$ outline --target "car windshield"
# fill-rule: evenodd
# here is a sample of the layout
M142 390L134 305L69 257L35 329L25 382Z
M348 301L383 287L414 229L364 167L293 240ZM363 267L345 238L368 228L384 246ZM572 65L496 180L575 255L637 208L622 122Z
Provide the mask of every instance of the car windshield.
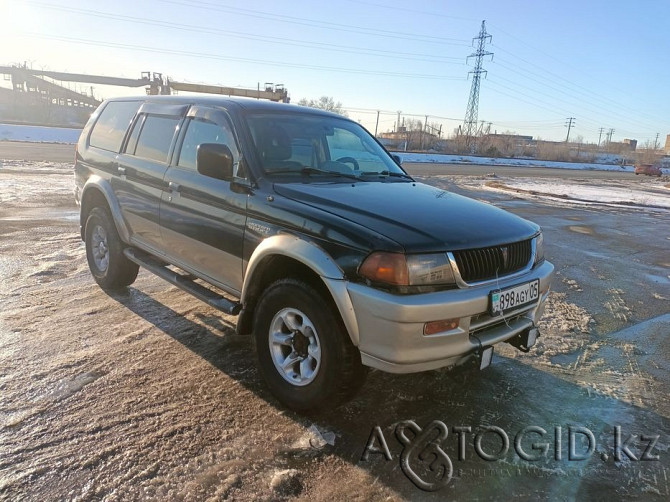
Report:
M261 159L264 172L269 175L332 176L344 179L358 178L368 181L379 178L392 178L396 180L410 179L388 154L363 127L351 121L323 115L303 113L291 113L289 114L265 114L251 115L248 121L255 145Z

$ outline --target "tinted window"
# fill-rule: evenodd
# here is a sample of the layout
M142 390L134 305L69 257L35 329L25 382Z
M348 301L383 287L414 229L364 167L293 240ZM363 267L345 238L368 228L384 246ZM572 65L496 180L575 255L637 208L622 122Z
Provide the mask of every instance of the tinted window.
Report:
M135 123L129 137L125 150L125 152L134 155L136 149L140 131L141 131L145 116L144 114L141 114L138 119Z
M132 119L141 104L135 101L131 102L117 101L113 101L108 103L102 111L100 116L94 126L89 139L90 145L99 148L115 152L119 151L126 131Z
M181 148L178 164L178 166L196 170L196 158L198 145L205 143L217 143L226 145L232 150L234 161L238 156L233 134L230 127L221 125L200 119L193 119L188 125Z
M142 128L137 144L135 155L141 157L162 162L167 162L168 152L171 142L180 119L176 117L154 116L148 115Z
M266 173L278 172L284 174L293 172L300 173L304 167L312 167L343 174L365 175L387 172L403 174L403 172L372 136L359 125L351 121L328 116L297 113L295 114L250 115L248 121L254 142Z

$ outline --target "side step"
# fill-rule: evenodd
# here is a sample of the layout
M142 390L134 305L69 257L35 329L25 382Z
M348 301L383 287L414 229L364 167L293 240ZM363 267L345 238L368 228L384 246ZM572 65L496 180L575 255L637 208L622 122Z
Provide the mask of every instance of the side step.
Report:
M125 248L124 253L127 258L165 280L196 297L211 306L229 315L238 315L242 308L240 303L231 301L211 290L195 282L192 275L182 275L168 268L164 263L141 251L131 248Z

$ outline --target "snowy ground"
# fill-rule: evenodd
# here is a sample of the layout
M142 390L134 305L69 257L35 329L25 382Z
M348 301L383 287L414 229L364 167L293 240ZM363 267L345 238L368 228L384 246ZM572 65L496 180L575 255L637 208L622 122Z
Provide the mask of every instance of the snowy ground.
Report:
M400 152L393 152L400 156L403 162L414 163L464 164L471 164L493 166L541 167L561 169L580 170L594 170L624 172L634 172L634 166L630 165L582 163L558 162L530 159L513 159L472 156L437 154L412 153ZM662 169L663 174L670 174L670 169Z
M40 126L0 124L0 141L44 142L55 143L67 143L72 144L76 143L82 130L75 128L63 128Z
M497 346L492 366L484 372L460 376L441 371L396 376L372 371L359 397L332 413L306 417L285 411L268 393L255 368L252 341L234 334L235 318L224 315L144 271L126 292L106 295L91 279L79 235L77 206L73 203L71 163L3 161L0 168L0 500L366 500L668 500L670 496L670 269L670 212L641 206L645 201L631 194L635 207L613 198L621 189L653 195L654 206L662 205L665 188L646 178L597 183L608 197L586 203L572 198L595 198L582 180L457 176L428 176L425 183L483 200L541 224L545 232L546 256L556 267L556 275L541 326L542 336L531 353L523 354L506 345ZM450 430L442 446L453 463L455 476L444 489L433 493L420 491L399 469L403 446L393 433L397 422L411 419L425 429L433 420L442 420ZM494 425L509 433L511 448L499 461L487 462L475 455L474 433ZM550 454L537 462L523 461L514 451L514 435L525 426L543 427ZM572 426L586 427L593 433L597 448L587 460L568 459L568 428ZM624 439L634 433L629 449L639 458L646 444L639 436L658 436L650 462L614 457L614 429L620 425ZM362 453L375 426L383 431L393 460L376 453L364 461ZM455 426L472 426L461 461ZM489 453L501 450L495 435L487 434L482 444ZM555 427L561 427L560 444L554 439ZM531 451L534 435L523 442ZM567 187L567 197L555 197Z
M567 201L574 204L605 204L615 206L624 205L649 209L657 209L670 210L670 183L661 181L641 183L637 182L624 183L613 181L604 181L585 183L576 181L566 180L558 182L554 180L541 180L529 178L513 178L515 179L488 180L478 184L485 189L511 191L521 197L530 198L539 198Z

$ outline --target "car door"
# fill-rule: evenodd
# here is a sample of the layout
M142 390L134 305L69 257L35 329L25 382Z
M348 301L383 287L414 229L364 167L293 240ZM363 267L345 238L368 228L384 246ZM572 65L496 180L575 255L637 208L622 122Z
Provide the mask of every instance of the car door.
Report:
M163 192L160 207L160 222L163 245L172 262L230 292L240 294L242 286L242 258L248 191L235 189L238 184L199 174L196 165L197 147L203 143L218 143L227 145L233 154L236 177L240 159L240 151L232 123L227 114L222 109L194 106L189 110L172 163L165 175L166 188Z
M118 175L113 182L113 187L122 209L122 213L131 234L131 242L150 251L159 251L162 246L159 225L159 206L164 187L164 177L168 168L168 164L179 126L188 109L188 105L163 105L155 103L146 103L140 108L121 153L117 158Z

